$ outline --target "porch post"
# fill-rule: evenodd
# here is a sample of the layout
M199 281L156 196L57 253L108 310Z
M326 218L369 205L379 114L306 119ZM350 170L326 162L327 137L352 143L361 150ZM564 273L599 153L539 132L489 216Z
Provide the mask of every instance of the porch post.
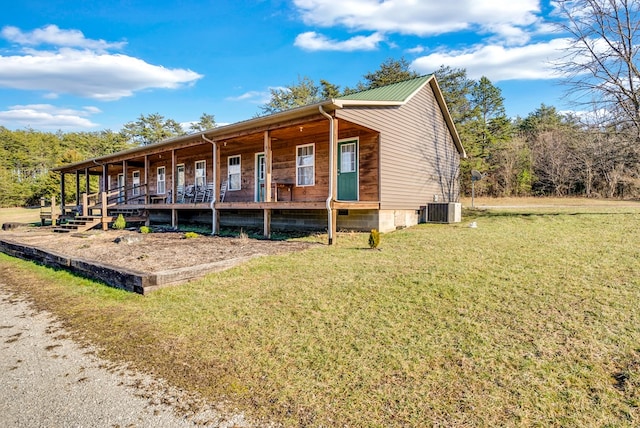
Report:
M88 195L87 193L83 193L82 196L82 215L83 217L87 217L89 213L88 208ZM101 193L104 194L105 194L105 192Z
M103 192L101 195L101 205L102 203L101 218L102 230L107 232L108 228L108 221L107 204L108 202L107 193Z
M56 209L56 199L55 195L51 195L51 218L52 226L56 226L56 225L58 221L58 217L60 217Z
M103 164L103 188L102 193L106 195L109 190L108 175L109 174L108 167L108 163L104 163L106 164ZM86 204L87 206L86 202L83 207L86 211ZM86 194L89 195L88 190L87 188Z
M171 202L175 204L176 193L177 189L176 176L176 156L175 149L171 149L171 175L172 179L171 192Z
M85 191L86 193L90 193L90 175L89 168L85 168Z
M149 166L149 161L148 156L149 155L145 154L144 161L144 168L145 190L145 205L149 205L149 193L150 189L149 182L149 176L148 172Z
M75 175L76 181L75 179L76 191L76 205L80 204L79 203L80 187L80 174L79 170L76 170Z
M108 188L108 164L105 163L103 166L102 177L102 191L106 193L109 189ZM88 189L87 192L88 194Z
M264 132L264 142L265 164L265 185L264 198L266 203L271 203L271 177L272 163L271 142L271 138L268 130ZM264 236L270 239L271 235L271 215L272 213L270 208L264 208L263 217Z
M175 171L176 157L175 150L176 149L172 148L171 153L171 164L170 166L171 178L170 199L166 200L172 204L171 215L172 228L176 228L178 220L177 217L177 210L175 209L176 187L176 169Z
M332 164L332 168L329 169L333 172L333 177L329 181L330 185L333 185L332 190L333 200L337 199L337 169L338 149L339 121L337 117L334 117L333 122L334 120L333 134L330 142L333 146L333 150L329 150L333 153L333 157L329 160ZM337 210L333 207L335 206L332 199L331 203L332 219L332 235L335 239L337 231Z
M60 187L61 192L60 205L60 209L63 216L65 214L64 207L65 202L66 198L65 183L65 173L61 171L61 189ZM53 211L53 206L52 209Z
M127 165L128 165L126 160L123 160L122 164L123 174L123 190L122 188L123 196L123 200L125 204L128 202L127 193Z
M271 139L269 131L265 131L264 136L264 142L265 164L265 187L264 198L267 203L272 201L271 185L272 177L272 154Z
M211 206L212 210L212 234L215 235L219 234L219 214L216 205L219 200L220 185L219 174L219 154L218 145L215 141L212 145L212 174L213 190Z

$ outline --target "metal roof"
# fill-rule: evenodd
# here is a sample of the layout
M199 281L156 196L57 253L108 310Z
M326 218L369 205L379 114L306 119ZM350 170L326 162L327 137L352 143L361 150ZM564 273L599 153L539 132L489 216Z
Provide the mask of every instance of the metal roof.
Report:
M343 96L336 98L336 101L359 101L382 102L387 102L404 103L418 90L428 82L432 75L423 76L400 82L380 87L359 92Z

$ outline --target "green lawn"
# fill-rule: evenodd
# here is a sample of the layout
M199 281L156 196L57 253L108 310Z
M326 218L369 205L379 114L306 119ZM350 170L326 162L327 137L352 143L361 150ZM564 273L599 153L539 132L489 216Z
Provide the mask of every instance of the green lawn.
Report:
M40 223L40 208L29 208L13 207L11 208L0 208L0 225L4 223L10 222L29 223Z
M144 297L115 290L69 275L0 255L0 275L10 290L28 295L40 306L58 314L78 336L105 349L104 356L117 361L128 361L169 380L176 385L287 426L611 426L636 426L640 425L640 208L609 206L598 207L509 209L468 213L458 225L425 225L382 235L381 251L367 249L368 234L339 234L336 247L321 246L305 252L258 259L191 284L161 290ZM476 220L478 228L467 226Z

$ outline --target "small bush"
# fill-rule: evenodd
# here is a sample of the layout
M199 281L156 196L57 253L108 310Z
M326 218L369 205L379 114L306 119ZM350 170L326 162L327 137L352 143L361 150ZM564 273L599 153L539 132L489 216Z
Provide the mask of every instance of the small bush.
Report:
M184 233L184 237L185 239L189 239L198 238L199 236L199 234L195 232L193 232L189 231L191 232L186 232Z
M141 226L139 230L141 234L147 234L152 232L152 229L150 227L146 226Z
M114 222L112 228L118 230L124 230L126 227L126 222L122 214L119 214L117 218Z
M248 234L242 229L241 229L239 234L238 237L241 241L246 242L249 238Z
M378 248L378 247L380 243L380 235L379 231L376 230L378 229L372 229L370 234L369 237L368 244L369 242L369 247L373 249Z

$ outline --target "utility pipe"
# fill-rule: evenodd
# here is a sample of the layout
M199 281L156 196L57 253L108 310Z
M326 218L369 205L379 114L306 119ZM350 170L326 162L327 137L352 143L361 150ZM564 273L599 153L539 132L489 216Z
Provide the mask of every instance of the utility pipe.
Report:
M212 174L213 192L212 199L210 203L210 208L212 211L212 235L215 235L217 228L217 215L215 205L217 197L217 143L209 139L203 134L200 134L203 140L212 144Z
M328 119L330 124L329 153L329 189L328 196L326 200L326 207L328 215L328 244L333 245L333 214L331 204L334 197L333 193L334 183L334 174L333 170L334 160L333 162L334 154L334 144L335 140L334 133L334 119L332 116L325 112L321 105L319 105L319 112Z

